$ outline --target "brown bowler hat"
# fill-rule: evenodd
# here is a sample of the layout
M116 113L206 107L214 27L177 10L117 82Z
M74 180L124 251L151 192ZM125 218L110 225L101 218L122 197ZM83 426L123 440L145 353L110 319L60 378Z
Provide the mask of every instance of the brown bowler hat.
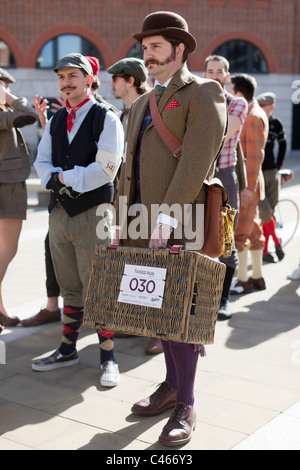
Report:
M142 31L141 33L137 33L132 35L137 41L142 42L144 37L156 35L162 35L171 38L175 38L183 41L187 46L189 53L193 52L197 46L196 38L188 31L188 25L184 18L174 12L164 11L157 11L146 16L143 22Z

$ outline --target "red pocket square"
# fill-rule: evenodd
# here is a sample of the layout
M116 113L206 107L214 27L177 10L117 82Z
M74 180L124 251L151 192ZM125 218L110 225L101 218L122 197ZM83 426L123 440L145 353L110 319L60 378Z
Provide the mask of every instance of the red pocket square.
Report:
M179 107L179 104L178 103L174 98L173 101L171 101L165 109L167 110L170 109L177 107Z

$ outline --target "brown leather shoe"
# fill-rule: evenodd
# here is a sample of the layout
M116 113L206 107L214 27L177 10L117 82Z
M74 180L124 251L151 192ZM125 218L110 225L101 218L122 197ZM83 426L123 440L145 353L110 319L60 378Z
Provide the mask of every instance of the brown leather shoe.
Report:
M252 276L249 280L251 283L254 289L259 290L265 290L266 288L266 287L265 283L264 278L253 279Z
M61 314L60 309L58 309L54 311L50 311L47 309L41 309L39 313L27 319L25 319L20 322L24 327L28 327L39 326L43 324L55 322L59 322L61 319Z
M13 327L17 326L20 321L21 320L17 317L10 317L0 312L0 325L2 325L4 327Z
M157 338L155 337L150 339L145 349L146 354L152 355L162 353L163 351L163 347L160 338Z
M232 284L230 288L230 294L234 295L238 295L250 293L253 289L253 285L250 279L246 280L248 281L235 280Z
M131 409L132 413L140 415L148 416L152 416L157 415L174 406L176 397L176 390L170 386L167 382L163 382L155 392L150 396L142 400L135 403Z
M186 404L178 402L180 403L176 403L175 408L169 420L166 425L165 425L161 434L159 437L159 442L166 446L179 446L188 443L192 437L192 433L195 428L196 422L196 414L193 408L189 408Z

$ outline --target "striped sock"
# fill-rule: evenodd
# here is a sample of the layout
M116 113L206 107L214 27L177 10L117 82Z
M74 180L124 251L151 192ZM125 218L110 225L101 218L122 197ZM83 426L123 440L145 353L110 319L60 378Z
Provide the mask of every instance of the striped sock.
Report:
M63 335L61 341L61 345L59 349L62 355L68 355L73 353L76 347L79 332L83 319L83 307L63 306Z
M99 341L100 351L100 363L103 364L104 362L111 361L115 362L114 355L114 331L110 330L97 330L98 337Z

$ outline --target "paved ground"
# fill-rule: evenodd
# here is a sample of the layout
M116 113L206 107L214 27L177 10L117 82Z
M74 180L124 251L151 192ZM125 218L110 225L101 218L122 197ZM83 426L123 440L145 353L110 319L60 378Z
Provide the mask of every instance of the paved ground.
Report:
M87 328L82 329L78 345L80 364L75 367L44 373L33 372L31 368L32 359L52 352L58 346L62 328L61 323L37 328L17 328L4 330L0 338L0 357L5 364L0 365L0 450L46 449L57 450L61 449L144 450L158 451L163 449L156 440L169 416L168 411L159 417L141 418L130 413L132 403L152 393L158 383L164 379L165 367L162 355L151 357L144 354L145 338L134 337L116 340L116 354L122 377L119 386L113 389L102 388L99 382L99 350L95 333ZM276 449L300 449L300 283L289 281L286 276L298 265L300 254L300 230L286 249L286 256L281 263L263 266L268 290L232 299L234 314L230 321L217 323L214 345L207 347L207 357L199 360L196 390L197 426L191 441L183 450ZM10 266L3 287L6 305L10 314L26 318L45 305L45 278L43 241L47 231L47 209L34 205L36 201L32 193L29 200L28 220L24 224L18 254ZM288 166L295 169L297 177L282 190L282 197L290 197L300 205L300 158L288 160Z

